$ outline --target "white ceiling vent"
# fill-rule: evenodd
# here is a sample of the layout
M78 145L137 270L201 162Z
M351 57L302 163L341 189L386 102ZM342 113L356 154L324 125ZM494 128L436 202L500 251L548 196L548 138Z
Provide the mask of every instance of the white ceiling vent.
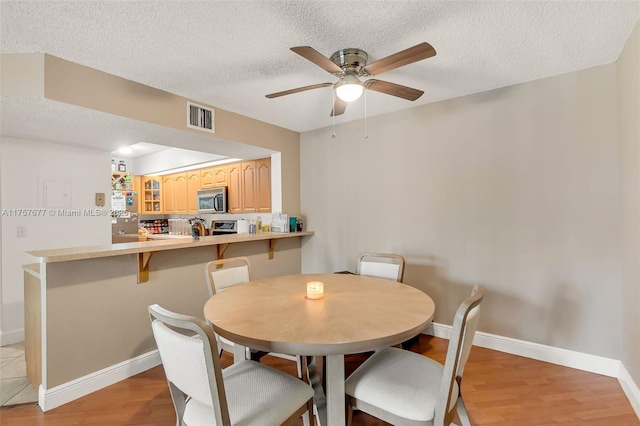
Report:
M214 118L214 110L206 107L189 102L187 102L187 127L190 128L206 131L211 133L215 133Z

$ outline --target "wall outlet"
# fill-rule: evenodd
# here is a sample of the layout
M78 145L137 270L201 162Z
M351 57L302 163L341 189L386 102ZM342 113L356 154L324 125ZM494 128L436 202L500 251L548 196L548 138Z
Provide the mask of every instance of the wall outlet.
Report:
M18 226L17 229L17 236L18 238L22 238L27 236L27 231L25 226Z

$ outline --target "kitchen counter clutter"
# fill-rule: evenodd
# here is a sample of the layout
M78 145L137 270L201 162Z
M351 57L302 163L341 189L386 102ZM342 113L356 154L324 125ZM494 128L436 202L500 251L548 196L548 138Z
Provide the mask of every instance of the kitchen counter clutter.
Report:
M25 340L28 378L39 391L39 406L46 411L160 364L160 360L151 331L147 310L148 306L155 303L186 315L202 317L204 303L209 297L204 273L206 263L217 258L244 256L250 258L256 278L301 274L301 246L314 232L294 232L288 233L267 232L256 234L234 234L172 239L46 250L28 251L32 263L24 266L25 322Z

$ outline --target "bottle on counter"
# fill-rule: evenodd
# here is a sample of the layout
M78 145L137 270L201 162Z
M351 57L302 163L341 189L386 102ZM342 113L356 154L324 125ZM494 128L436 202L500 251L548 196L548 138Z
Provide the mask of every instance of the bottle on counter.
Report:
M256 234L256 220L252 219L251 219L249 223L249 234Z
M262 232L262 223L261 216L257 216L255 223L256 225L256 233L258 233Z

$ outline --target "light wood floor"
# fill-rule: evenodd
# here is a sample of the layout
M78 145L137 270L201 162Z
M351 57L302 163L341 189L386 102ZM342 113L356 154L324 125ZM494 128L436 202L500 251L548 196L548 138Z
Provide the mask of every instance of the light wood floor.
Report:
M639 421L616 379L545 363L482 348L473 347L463 381L463 393L473 425L548 425L557 424L588 425L640 425ZM175 425L175 416L162 367L157 367L43 414L36 405L23 405L0 409L0 424L16 426L119 425ZM429 356L441 362L445 357L448 341L428 336L422 336L412 350ZM267 356L262 362L295 375L295 363ZM354 413L354 425L378 426L387 424L362 413ZM365 359L366 355L347 356L346 373L350 373ZM224 355L223 365L231 364L231 356Z

